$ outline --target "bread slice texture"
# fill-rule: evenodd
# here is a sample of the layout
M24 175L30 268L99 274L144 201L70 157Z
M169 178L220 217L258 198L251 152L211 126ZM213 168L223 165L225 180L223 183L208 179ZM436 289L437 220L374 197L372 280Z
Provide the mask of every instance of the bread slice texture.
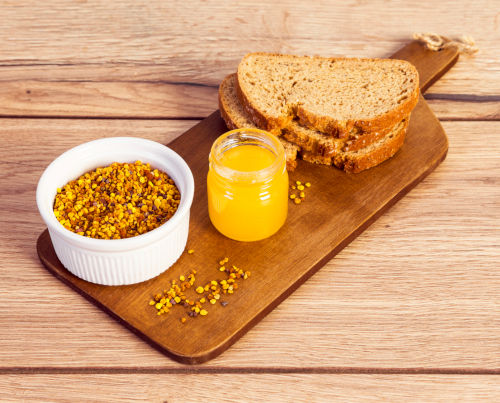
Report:
M376 165L393 155L402 146L404 139L404 135L410 116L406 116L401 122L387 130L363 135L355 140L338 139L306 128L295 122L287 129L283 131L283 136L287 141L282 140L287 156L287 168L295 169L297 151L301 150L302 158L309 162L328 165L334 165L349 172L358 172ZM236 92L236 74L231 74L224 79L219 88L219 104L221 115L230 129L245 127L256 127L251 118L239 101ZM361 139L365 139L371 136L370 143L363 147Z
M221 116L230 130L234 129L247 127L250 128L258 128L246 113L239 101L236 95L236 74L232 74L225 78L220 85L219 90L219 107ZM300 149L297 145L290 142L283 138L278 138L285 149L286 165L288 171L292 171L296 168L297 162L296 160L297 154Z
M355 151L339 152L335 156L329 157L322 156L306 151L302 151L302 158L306 161L317 164L334 165L342 169L347 172L354 173L358 173L364 170L371 168L392 157L403 145L410 118L405 118L388 133L376 142L364 148Z
M250 53L243 58L238 67L237 78L237 93L241 103L248 114L258 127L277 133L284 129L288 129L294 120L298 120L303 126L339 138L345 138L354 130L359 133L368 133L379 132L394 126L410 113L418 101L419 88L417 70L411 63L401 60L385 59L329 58L260 53Z
M385 128L383 130L362 134L353 129L346 138L339 139L324 134L315 130L311 130L294 120L291 123L288 128L282 131L282 137L290 142L299 146L303 150L308 151L312 154L329 158L340 151L355 151L365 147L377 141L391 131L393 127ZM231 74L224 79L221 84L219 90L219 101L221 113L226 121L232 122L233 126L241 127L248 126L255 126L251 117L241 105L237 97L236 88L236 74Z

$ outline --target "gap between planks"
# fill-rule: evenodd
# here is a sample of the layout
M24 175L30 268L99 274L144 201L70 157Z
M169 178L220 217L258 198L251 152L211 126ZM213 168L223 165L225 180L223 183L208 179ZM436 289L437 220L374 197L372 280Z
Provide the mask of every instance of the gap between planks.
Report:
M20 374L135 374L366 374L389 375L398 375L402 374L411 375L500 375L500 369L462 368L391 368L369 367L270 367L248 367L244 368L230 367L198 367L187 366L174 368L160 367L144 367L140 368L122 367L113 367L109 368L95 367L8 367L0 368L0 375Z
M201 121L209 116L183 116L175 117L153 116L149 117L137 116L89 116L81 115L83 116L76 115L72 116L54 115L45 115L41 116L31 115L4 115L0 114L0 119L7 119L48 120L52 119L63 120L131 120L146 121L150 120L163 121ZM193 122L193 125L197 123L199 122Z
M161 121L174 121L178 120L187 121L191 120L193 121L199 121L204 119L207 117L153 117L121 117L99 116L92 117L86 116L27 116L5 115L0 115L0 120L5 119L10 119L43 120L47 120L51 119L58 120L115 120L119 121L121 120L125 121L129 120L146 121L150 120ZM440 118L439 122L491 122L500 121L500 117L483 118Z
M437 93L427 93L423 95L426 100L441 100L459 102L475 103L494 102L500 102L500 95L486 95L464 94Z

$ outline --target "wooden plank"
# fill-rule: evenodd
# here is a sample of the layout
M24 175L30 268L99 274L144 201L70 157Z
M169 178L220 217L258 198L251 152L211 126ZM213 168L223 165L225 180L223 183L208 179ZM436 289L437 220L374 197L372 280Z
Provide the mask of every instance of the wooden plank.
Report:
M44 63L28 62L21 64L2 64L0 57L0 82L18 83L20 88L29 89L30 83L44 83L49 89L51 84L56 90L58 84L63 85L68 82L76 83L111 84L109 83L139 84L190 85L216 88L226 75L234 73L241 58L246 53L253 49L229 50L234 54L229 58L222 59L217 53L205 57L202 71L198 59L181 59L166 63L143 62L105 63ZM498 79L499 66L496 56L500 50L500 43L498 48L486 49L474 56L462 56L457 64L430 89L430 93L482 95L500 95L500 83ZM304 48L293 52L299 54L315 54L342 57L388 57L411 40L410 37L393 42L366 42L362 48L356 40L346 40L333 52L310 52L310 48L304 44ZM192 54L198 54L200 50L192 49ZM267 52L273 49L260 49ZM207 67L208 62L214 66Z
M437 170L343 251L226 353L210 363L210 367L233 366L237 367L268 366L304 367L307 361L319 367L446 368L500 368L497 345L500 329L498 299L500 279L497 269L500 248L495 231L499 227L500 169L498 158L500 122L443 122L451 144L448 157ZM168 368L179 366L149 347L47 273L38 261L34 247L35 239L44 226L37 212L34 197L36 182L43 169L55 156L74 145L106 135L134 135L167 142L193 123L181 121L3 119L0 131L2 140L0 197L2 210L13 214L0 214L0 255L2 259L2 286L0 290L0 322L10 325L0 327L0 362L2 367L57 366L133 367L150 366Z
M131 117L205 117L216 108L216 88L224 76L234 71L241 57L248 51L265 51L344 56L387 57L411 39L412 31L435 31L453 35L461 34L457 27L467 27L467 33L476 37L481 50L474 58L465 57L429 91L439 94L483 95L491 97L488 104L451 100L444 105L437 103L438 118L498 119L498 97L500 93L500 35L492 1L483 0L473 7L450 0L431 5L394 2L389 10L382 0L353 5L348 2L315 4L315 12L311 14L309 4L289 0L271 4L262 0L233 3L215 2L159 3L140 1L129 4L125 1L117 6L98 1L70 4L61 0L39 3L31 0L20 5L15 2L5 2L0 6L4 27L0 35L0 116ZM372 21L385 21L374 34ZM351 31L353 20L357 22L355 32ZM192 13L202 7L204 13Z
M194 78L193 81L175 81L183 78L169 76L161 69L167 67L146 65L111 67L78 65L69 67L45 66L0 67L0 116L68 117L165 118L201 118L207 116L217 108L217 88L226 72L218 70L217 77L207 82ZM500 89L494 80L484 79L484 75L471 67L468 60L463 58L444 76L428 90L426 96L432 109L440 119L451 120L500 120ZM456 69L462 69L468 76L468 80L461 80L456 74ZM238 59L230 63L228 72L236 69ZM364 56L374 56L377 54L367 54Z
M446 401L487 401L494 402L500 400L500 387L498 376L476 375L358 375L323 374L174 374L165 375L152 373L148 374L52 374L0 375L0 398L3 402L22 401L86 401L90 398L94 401L119 402L132 400L154 402L184 403L216 400L221 403L245 400L256 402L280 401L311 402L341 401L345 402L376 401L404 402L411 401L439 402Z
M429 105L433 111L440 120L445 120L449 121L458 120L500 120L500 102L497 96L485 97L466 96L462 97L448 94L438 94L428 93L425 97Z
M203 57L213 54L225 61L228 49L238 52L249 50L297 51L300 47L310 53L331 53L337 45L351 40L356 42L351 51L371 48L380 41L393 42L392 48L387 48L388 56L410 38L412 31L435 31L450 35L466 33L476 37L480 45L498 47L495 43L499 35L494 3L487 0L478 1L473 8L467 3L448 0L437 3L428 2L414 3L395 1L389 6L382 0L358 3L345 2L341 3L325 2L315 3L312 10L309 4L287 0L272 4L263 0L232 2L174 1L162 3L143 0L131 2L124 1L117 5L97 0L69 4L63 0L53 0L42 3L30 0L21 5L14 1L3 2L1 9L4 27L0 36L2 61L16 64L28 62L93 63L140 61L171 64L175 70L177 60L203 61L204 69L211 70ZM373 29L374 23L382 19L385 24L377 24L377 31ZM352 29L352 21L356 21L356 30Z
M218 108L217 93L217 86L211 86L155 82L148 83L134 82L72 82L9 81L0 83L0 116L17 117L76 117L153 118L203 118ZM500 120L500 95L489 95L481 96L466 94L433 93L432 87L425 97L438 118L444 120Z
M0 86L0 116L19 117L104 117L127 118L203 118L217 108L217 88L180 84L146 83L80 83L7 82ZM438 118L444 120L500 120L500 101L498 96L490 96L478 97L473 95L459 96L452 94L435 94L431 93L426 96L432 109Z
M89 82L66 82L50 83L34 81L12 82L2 82L0 88L0 99L4 103L0 111L0 116L64 117L111 117L134 118L184 118L203 117L217 109L217 89L209 87L163 83Z

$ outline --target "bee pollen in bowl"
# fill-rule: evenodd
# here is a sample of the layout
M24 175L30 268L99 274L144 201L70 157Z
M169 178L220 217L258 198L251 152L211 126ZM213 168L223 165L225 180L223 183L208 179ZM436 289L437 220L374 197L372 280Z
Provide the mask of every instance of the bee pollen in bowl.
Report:
M157 169L152 169L149 163L144 164L140 160L133 163L121 163L115 162L108 166L88 172L57 190L53 210L58 221L67 229L80 235L101 239L119 239L133 237L155 229L170 219L176 212L180 202L180 192L172 179L165 173Z

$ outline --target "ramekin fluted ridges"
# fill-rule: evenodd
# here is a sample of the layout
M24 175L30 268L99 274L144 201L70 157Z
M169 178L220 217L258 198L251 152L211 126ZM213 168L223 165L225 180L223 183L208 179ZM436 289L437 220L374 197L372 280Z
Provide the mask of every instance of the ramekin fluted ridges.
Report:
M73 274L89 282L106 285L124 285L145 281L160 274L176 262L185 248L188 235L190 210L194 193L194 182L192 173L185 161L171 149L153 141L138 138L122 137L115 137L97 140L82 144L67 151L54 160L42 174L37 187L36 198L39 211L48 228L55 251L62 264ZM64 228L58 221L53 212L53 203L58 187L62 187L70 181L95 168L109 165L114 162L134 162L140 160L166 173L173 179L181 194L181 200L177 211L167 222L152 231L130 238L115 240L95 239L78 235Z

